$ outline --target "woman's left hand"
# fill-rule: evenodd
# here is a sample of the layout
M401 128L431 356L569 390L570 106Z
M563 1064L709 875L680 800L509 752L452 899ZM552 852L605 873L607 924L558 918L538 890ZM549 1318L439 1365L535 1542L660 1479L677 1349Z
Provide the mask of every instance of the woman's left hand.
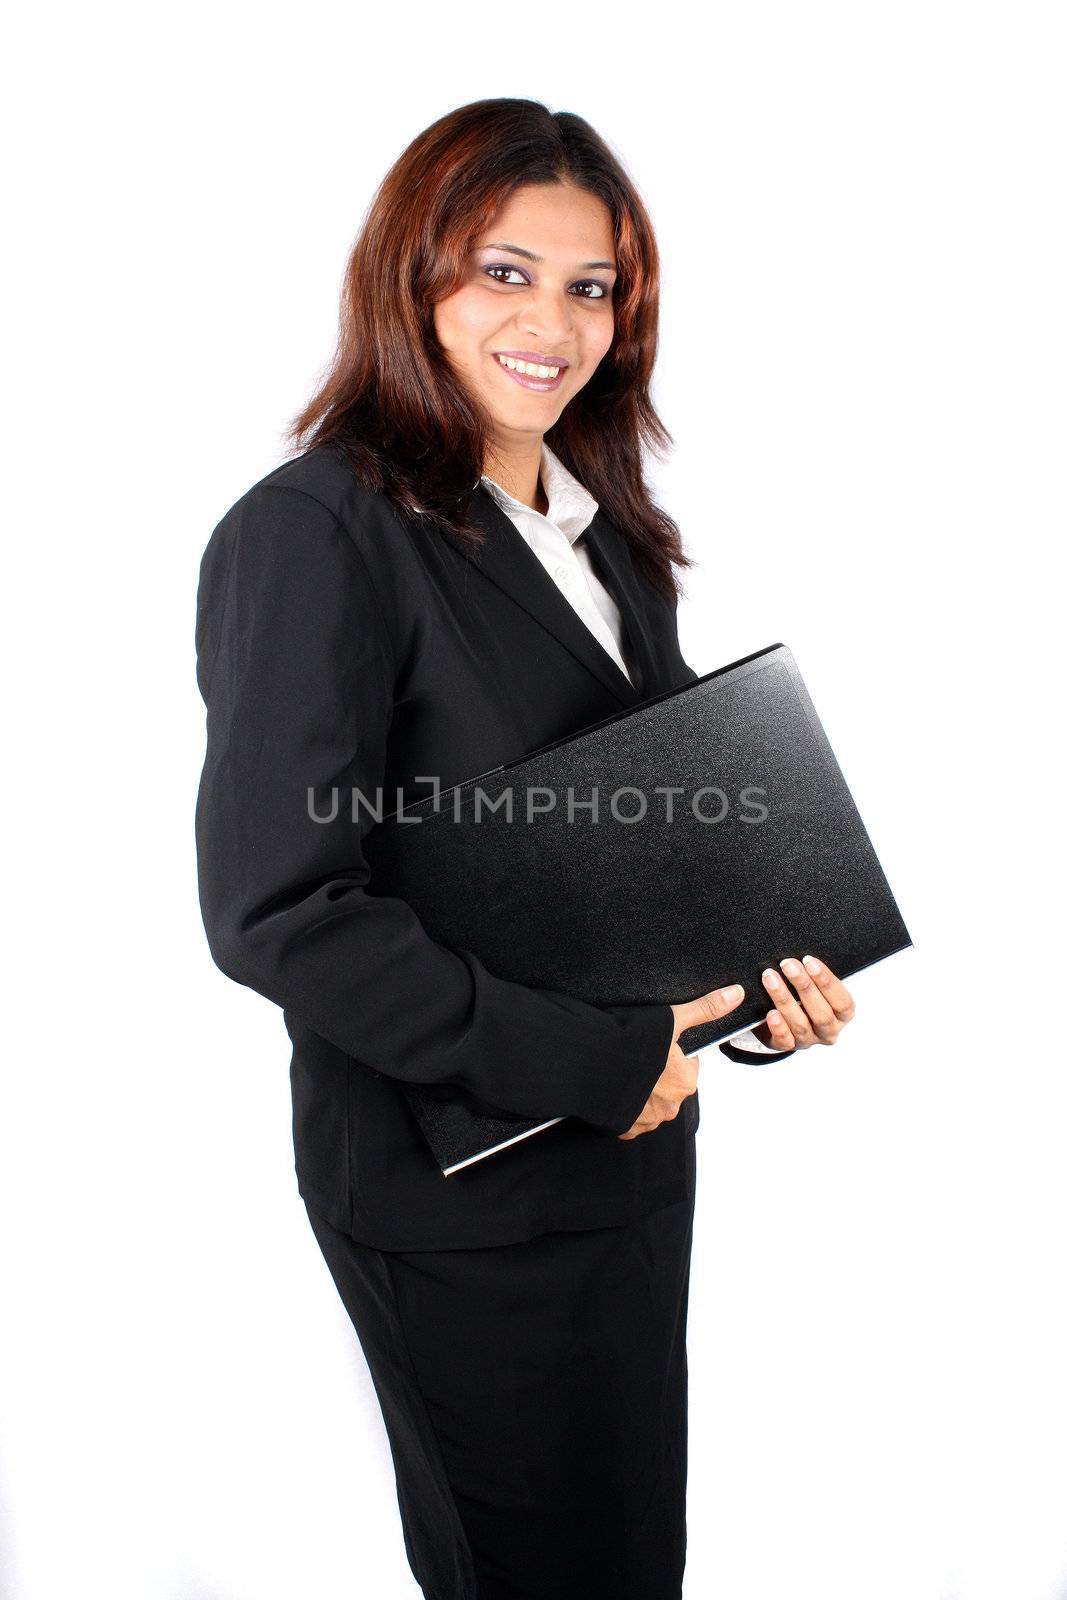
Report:
M855 1016L855 1003L849 991L824 963L811 956L805 956L803 963L792 958L785 959L779 964L789 983L773 968L766 968L762 976L764 986L774 1005L766 1019L752 1031L762 1043L779 1050L805 1049L815 1044L834 1044L843 1028Z

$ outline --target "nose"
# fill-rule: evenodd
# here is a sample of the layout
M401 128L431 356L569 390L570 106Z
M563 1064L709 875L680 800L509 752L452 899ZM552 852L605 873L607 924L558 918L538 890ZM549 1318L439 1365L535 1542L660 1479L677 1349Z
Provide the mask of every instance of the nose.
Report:
M537 285L532 294L524 295L518 323L523 335L528 335L535 345L547 348L559 354L568 354L573 344L574 328L573 302L565 289L557 290L548 285Z

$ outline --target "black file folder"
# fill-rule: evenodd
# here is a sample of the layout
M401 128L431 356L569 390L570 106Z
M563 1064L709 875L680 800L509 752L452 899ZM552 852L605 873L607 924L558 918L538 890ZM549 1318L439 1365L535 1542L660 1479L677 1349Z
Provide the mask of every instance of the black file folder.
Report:
M816 953L842 979L909 946L912 941L789 648L780 642L385 817L365 838L373 891L406 899L435 941L473 953L502 978L561 992L598 1005L684 1001L737 980L746 990L744 1002L721 1021L687 1029L678 1040L688 1054L760 1023L771 1003L759 975L785 957ZM459 1087L404 1084L406 1096L442 1172L453 1172L558 1122L508 1118L505 1107L485 1107Z

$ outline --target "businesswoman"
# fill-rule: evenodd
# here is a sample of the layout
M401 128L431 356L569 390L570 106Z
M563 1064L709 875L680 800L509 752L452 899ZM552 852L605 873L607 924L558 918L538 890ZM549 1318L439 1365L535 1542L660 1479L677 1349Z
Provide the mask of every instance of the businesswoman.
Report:
M390 1439L407 1556L427 1600L678 1600L685 1557L686 1319L694 1195L697 1063L678 1044L683 1029L730 1012L740 998L725 988L688 1002L601 1007L495 976L492 962L432 941L409 906L374 879L374 805L388 812L693 679L677 643L675 567L687 565L674 523L651 502L641 476L641 446L668 440L649 399L657 319L657 252L647 213L619 162L584 120L522 99L464 105L419 134L385 177L366 216L347 268L338 351L322 385L291 429L297 454L242 494L213 532L202 562L197 619L198 680L207 706L207 751L196 817L201 902L211 953L223 972L281 1005L291 1040L295 1172L311 1225L366 1355ZM439 1084L514 1116L564 1121L450 1177L442 1176L404 1100L404 1083ZM766 978L769 1013L747 1045L782 1052L833 1041L854 1011L848 990L818 962ZM338 789L370 804L333 806Z

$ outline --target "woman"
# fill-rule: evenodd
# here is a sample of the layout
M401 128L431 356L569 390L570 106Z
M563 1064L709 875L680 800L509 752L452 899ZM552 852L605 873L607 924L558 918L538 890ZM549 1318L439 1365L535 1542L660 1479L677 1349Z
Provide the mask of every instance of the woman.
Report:
M619 163L583 119L508 98L468 104L426 129L401 156L376 193L348 265L338 352L321 388L291 430L301 453L255 484L219 522L203 559L198 610L198 677L208 709L208 745L197 815L201 900L211 952L224 972L282 1005L291 1039L296 1175L312 1227L362 1343L388 1428L409 1562L428 1599L672 1600L680 1595L685 1548L687 1294L694 1195L697 1063L677 1043L683 1029L734 1010L742 994L718 989L693 1002L601 1008L497 978L474 954L433 943L404 901L376 890L362 845L374 816L496 765L695 677L678 650L674 565L687 565L674 523L650 501L641 476L641 444L668 440L648 397L656 339L658 256L646 211ZM442 1083L515 1116L565 1120L445 1180L404 1102L403 1082ZM749 1044L782 1052L833 1041L855 1008L846 988L824 967L782 963L792 981L765 975L772 1008ZM329 802L339 786L369 800L354 814Z

